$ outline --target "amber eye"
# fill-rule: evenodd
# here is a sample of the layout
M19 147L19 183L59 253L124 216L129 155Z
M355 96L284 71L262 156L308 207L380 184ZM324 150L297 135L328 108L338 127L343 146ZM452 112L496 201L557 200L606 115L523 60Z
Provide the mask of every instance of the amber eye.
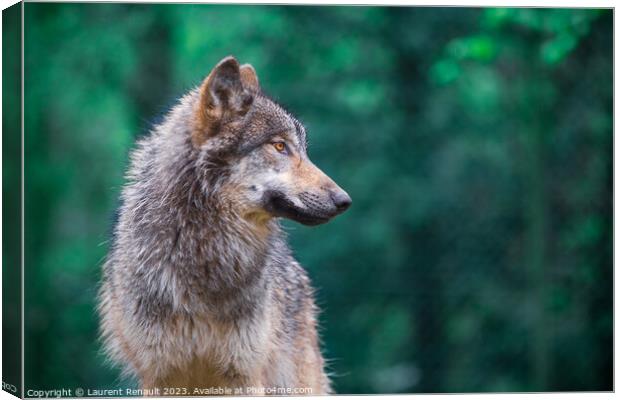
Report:
M274 148L279 152L283 152L286 150L286 146L284 142L277 142L273 143Z

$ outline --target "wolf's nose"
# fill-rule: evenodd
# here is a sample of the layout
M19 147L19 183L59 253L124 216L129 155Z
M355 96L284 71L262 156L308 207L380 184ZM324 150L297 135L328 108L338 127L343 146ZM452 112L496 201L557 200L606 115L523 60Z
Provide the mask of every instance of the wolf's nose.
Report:
M349 195L345 192L341 190L331 194L332 200L338 211L338 212L342 212L348 208L351 205L352 201Z

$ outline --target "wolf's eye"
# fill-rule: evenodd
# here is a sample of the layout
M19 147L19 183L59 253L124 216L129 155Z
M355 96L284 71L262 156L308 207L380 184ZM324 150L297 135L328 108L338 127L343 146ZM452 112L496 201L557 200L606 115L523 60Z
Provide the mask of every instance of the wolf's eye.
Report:
M284 142L277 142L273 143L274 148L279 152L284 153L286 149L286 146Z

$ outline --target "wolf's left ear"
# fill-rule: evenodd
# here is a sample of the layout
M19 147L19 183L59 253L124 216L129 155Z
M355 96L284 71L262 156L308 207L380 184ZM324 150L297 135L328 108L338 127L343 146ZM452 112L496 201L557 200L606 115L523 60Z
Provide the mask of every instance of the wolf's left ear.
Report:
M234 57L228 56L219 62L203 82L200 88L200 100L196 112L196 126L192 135L193 145L200 146L207 138L217 135L223 120L229 120L246 114L253 102L254 98L252 91L245 87L242 81L242 73L238 62Z

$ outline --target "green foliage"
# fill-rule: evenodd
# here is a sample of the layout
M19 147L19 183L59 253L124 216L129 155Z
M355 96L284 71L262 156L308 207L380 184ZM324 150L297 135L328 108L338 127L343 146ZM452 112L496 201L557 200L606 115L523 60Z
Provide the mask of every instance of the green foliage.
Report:
M255 66L264 89L296 113L309 129L309 156L353 196L352 209L325 226L309 228L286 222L294 252L313 278L322 312L322 335L336 390L342 393L480 391L604 390L612 389L612 11L579 9L500 9L103 4L26 3L26 341L26 387L39 389L63 387L104 388L124 384L98 353L95 296L131 143L180 95L201 81L215 63L228 54Z

